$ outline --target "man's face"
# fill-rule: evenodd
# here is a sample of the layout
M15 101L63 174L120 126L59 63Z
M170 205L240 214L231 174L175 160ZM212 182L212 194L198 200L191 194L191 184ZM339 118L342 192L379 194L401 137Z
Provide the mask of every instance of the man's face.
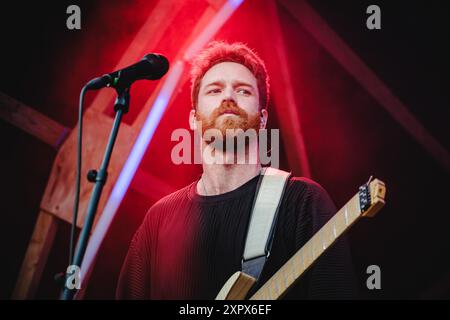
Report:
M215 128L220 130L225 137L226 129L239 129L246 130L251 128L258 131L260 124L259 101L259 94L256 79L249 69L240 64L232 62L222 62L211 67L205 74L201 81L200 85L197 108L197 116L198 120L202 121L202 129L203 133L210 128Z

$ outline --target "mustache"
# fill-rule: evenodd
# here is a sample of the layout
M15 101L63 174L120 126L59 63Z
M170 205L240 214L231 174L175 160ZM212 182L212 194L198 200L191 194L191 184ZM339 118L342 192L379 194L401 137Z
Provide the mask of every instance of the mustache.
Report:
M231 100L223 100L217 108L213 110L209 116L205 116L200 113L197 113L197 118L202 124L202 134L204 135L207 130L212 129L219 129L223 137L227 136L226 129L241 129L244 131L251 129L258 130L260 126L260 117L259 112L256 114L248 114L246 110L241 108L235 101L230 99ZM237 115L237 117L224 117L223 121L218 121L218 118L225 113L231 113Z
M222 101L222 102L218 108L214 110L213 114L211 116L212 120L223 114L228 113L232 113L237 115L247 120L248 116L248 115L246 111L240 107L239 107L235 101L231 100L225 100L227 101Z

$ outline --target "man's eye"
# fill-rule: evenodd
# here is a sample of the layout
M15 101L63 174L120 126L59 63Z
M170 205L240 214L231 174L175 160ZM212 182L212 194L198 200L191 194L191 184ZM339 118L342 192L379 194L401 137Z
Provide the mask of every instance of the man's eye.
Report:
M216 89L212 89L208 91L207 90L207 94L221 93L220 92L221 90L217 88Z
M240 88L239 90L238 88L238 93L241 93L245 95L251 95L251 92L250 91L246 89Z

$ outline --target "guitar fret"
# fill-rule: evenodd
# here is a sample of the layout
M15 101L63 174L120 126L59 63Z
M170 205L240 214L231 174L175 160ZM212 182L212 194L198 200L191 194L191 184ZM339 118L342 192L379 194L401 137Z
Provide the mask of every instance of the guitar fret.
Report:
M353 201L357 202L355 204L355 210L357 215L359 216L361 213L361 205L359 199L359 195L358 197L354 196L357 198Z
M321 234L322 242L322 249L325 250L326 248L325 241L324 240L324 236L325 235Z
M297 258L294 256L292 260L294 274L294 277L297 273L298 275L298 270L297 272L298 268L299 270Z
M295 280L297 275L296 270L297 269L291 269L289 274L290 274L293 280ZM299 264L300 262L298 260L298 254L297 254L292 258L293 262L291 263L294 263ZM294 262L295 261L297 262Z
M287 262L290 263L290 274L295 277L296 271L296 263L297 265L296 259L296 255L295 255ZM289 268L288 269L289 271Z
M334 239L333 230L332 230L334 226L334 222L330 222L329 224L327 236L327 248L333 243Z
M346 227L345 223L345 219L344 215L340 214L342 215L337 216L336 223L337 221L336 227L337 231L337 235L338 235L344 231Z
M272 291L272 299L275 299L277 295L276 290L276 286L275 286L276 284L273 280L272 283L271 287Z
M359 218L361 213L359 205L359 198L360 197L356 198L352 201L353 203L353 216L352 221L354 221Z
M290 282L289 284L288 274L287 276L284 270L283 272L285 283L285 288L289 288Z
M266 287L264 284L261 288L252 298L253 299L260 300L258 299L268 300L269 300L269 298L267 292Z
M265 289L264 286L252 297L250 298L253 300L268 300L268 297Z
M309 259L310 261L309 251L307 250L305 250L304 255L304 260L305 262L304 264L307 268L309 265ZM308 249L310 246L311 245L307 244L308 246L309 247L304 249Z
M281 291L279 285L279 281L275 281L275 285L274 285L276 289L276 293L277 297L280 295Z
M288 288L286 280L286 276L285 278L284 274L280 274L281 278L280 280L280 278L278 279L279 287L280 291L278 295L280 297L283 292Z
M347 206L345 206L345 223L347 227L348 225L348 215Z
M288 288L289 288L290 282L288 281L288 277L286 274L286 270L283 266L280 270L278 277L276 279L278 287L278 292L277 294L279 298L283 292Z
M301 258L299 254L296 254L294 257L295 262L297 267L294 271L296 272L292 273L293 279L299 275L301 271L302 267L301 266Z

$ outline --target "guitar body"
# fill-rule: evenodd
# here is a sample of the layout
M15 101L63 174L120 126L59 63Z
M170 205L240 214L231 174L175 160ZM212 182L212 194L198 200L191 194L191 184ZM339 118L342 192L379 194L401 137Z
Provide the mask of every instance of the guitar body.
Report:
M249 299L254 300L273 300L281 298L287 291L298 279L333 243L361 217L372 217L384 206L385 202L386 187L384 183L376 178L372 182L370 178L368 183L360 187L358 192L298 251ZM232 275L222 288L216 298L216 300L245 300L250 290L256 281L253 277L239 271Z
M242 272L238 271L233 274L228 280L222 288L218 295L217 294L216 300L245 300L248 293L253 286L256 281L253 277Z

